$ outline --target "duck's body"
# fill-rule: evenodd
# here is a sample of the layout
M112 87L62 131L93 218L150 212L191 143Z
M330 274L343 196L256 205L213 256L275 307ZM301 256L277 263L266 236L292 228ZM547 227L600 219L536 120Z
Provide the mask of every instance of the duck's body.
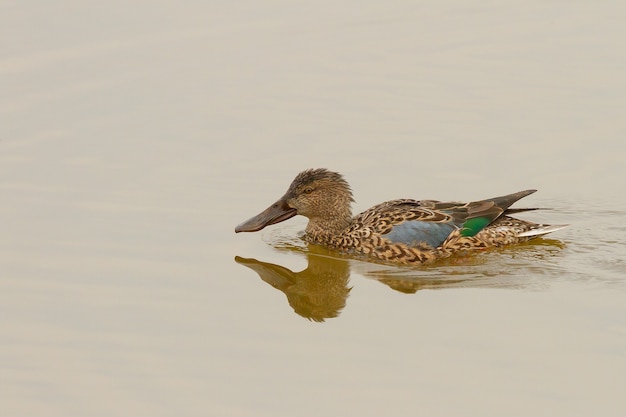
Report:
M564 227L538 224L513 218L508 214L533 209L508 209L515 202L537 190L529 190L490 199L467 203L404 199L394 200L379 204L354 217L351 214L352 193L346 181L337 173L323 169L305 170L295 178L285 195L262 213L237 226L236 232L260 230L268 225L277 223L299 214L309 218L304 237L306 241L346 252L364 254L383 261L409 264L430 262L462 251L516 244L546 234Z

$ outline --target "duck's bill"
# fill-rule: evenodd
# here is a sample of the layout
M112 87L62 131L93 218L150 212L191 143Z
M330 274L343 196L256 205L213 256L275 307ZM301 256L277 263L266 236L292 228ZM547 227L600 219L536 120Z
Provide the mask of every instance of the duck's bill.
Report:
M296 209L290 207L285 201L281 199L259 214L238 225L235 229L235 233L244 232L253 232L258 231L269 225L275 224L286 220L296 215L297 213Z

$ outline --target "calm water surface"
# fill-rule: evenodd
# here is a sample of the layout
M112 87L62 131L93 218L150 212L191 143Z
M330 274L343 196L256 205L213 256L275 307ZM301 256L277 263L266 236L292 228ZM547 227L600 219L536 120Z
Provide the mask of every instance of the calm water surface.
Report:
M195 2L172 6L146 2L10 2L1 7L0 110L0 414L14 416L416 416L590 416L623 416L626 409L626 208L624 156L626 152L626 58L623 51L626 11L622 2L534 2L470 5L466 2L318 2L305 6L285 1L231 3ZM572 225L547 239L420 268L386 266L338 257L297 239L306 222L300 217L253 234L234 235L234 227L281 196L297 172L310 167L326 167L342 172L355 190L355 212L392 198L471 200L538 187L524 203L555 210L524 214L529 220Z

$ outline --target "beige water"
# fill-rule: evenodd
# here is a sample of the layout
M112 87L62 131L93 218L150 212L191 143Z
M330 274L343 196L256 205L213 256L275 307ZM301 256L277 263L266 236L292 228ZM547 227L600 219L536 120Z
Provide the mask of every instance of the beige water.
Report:
M261 2L9 2L1 6L0 111L0 414L8 416L591 416L622 416L626 411L626 209L624 156L626 152L626 56L624 50L626 8L622 2L382 2L358 1L301 3L277 0ZM234 227L281 196L297 172L310 167L326 167L342 172L355 190L355 212L391 198L472 200L533 188L540 191L524 200L525 205L553 207L552 211L525 214L526 219L571 226L545 240L423 268L399 268L340 258L307 248L296 236L305 223L300 217L253 234L234 234Z

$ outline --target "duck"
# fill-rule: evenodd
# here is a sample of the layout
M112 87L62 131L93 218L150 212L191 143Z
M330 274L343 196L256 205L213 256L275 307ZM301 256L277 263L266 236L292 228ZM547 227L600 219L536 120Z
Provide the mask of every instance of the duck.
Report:
M352 215L353 192L350 186L341 174L324 168L302 170L294 179L284 195L262 212L236 226L235 232L255 232L298 215L307 216L308 222L302 238L309 243L323 246L343 253L364 256L383 263L424 264L465 252L518 244L557 231L569 225L540 224L519 219L511 214L538 209L534 208L509 208L517 201L537 191L530 189L502 196L471 202L444 202L436 200L396 199L378 204L355 216Z

